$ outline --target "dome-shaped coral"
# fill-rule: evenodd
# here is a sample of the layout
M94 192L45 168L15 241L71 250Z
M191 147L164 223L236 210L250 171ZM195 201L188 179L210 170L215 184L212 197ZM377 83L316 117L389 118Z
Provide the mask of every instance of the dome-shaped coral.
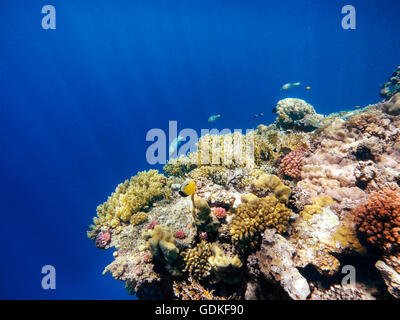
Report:
M357 228L363 238L370 244L386 252L398 251L400 248L400 189L393 190L386 188L378 192L372 193L367 202L366 202L357 207L355 211L356 216Z
M302 163L304 156L304 150L300 147L299 149L292 151L289 153L283 158L279 167L279 175L282 177L288 177L292 179L296 180L301 178Z

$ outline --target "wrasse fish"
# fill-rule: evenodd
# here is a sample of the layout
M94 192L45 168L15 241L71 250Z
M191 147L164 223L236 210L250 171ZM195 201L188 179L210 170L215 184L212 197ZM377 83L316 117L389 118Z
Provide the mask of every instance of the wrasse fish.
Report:
M169 148L169 154L170 156L176 151L183 140L184 140L182 136L179 135L179 136L172 141Z
M308 86L307 85L306 90L310 90L311 88L312 87Z
M281 90L285 91L296 87L302 84L300 83L302 82L298 82L294 83L288 83L283 85L281 89Z
M214 122L222 116L219 114L217 115L213 115L208 118L208 122L212 123L213 122Z

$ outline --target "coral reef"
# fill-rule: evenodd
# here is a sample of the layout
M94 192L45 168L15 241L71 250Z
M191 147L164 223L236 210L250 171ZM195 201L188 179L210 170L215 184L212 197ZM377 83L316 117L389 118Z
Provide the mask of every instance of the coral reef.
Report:
M125 282L127 290L141 299L306 299L315 300L338 299L400 299L400 120L399 93L395 92L399 74L397 69L383 93L387 100L358 110L344 111L324 116L317 114L312 106L300 99L285 99L278 102L276 122L269 125L260 124L257 129L246 133L206 134L199 139L196 151L171 160L164 167L165 176L154 170L141 172L118 186L105 203L100 205L88 236L100 250L114 248L113 260L102 273L110 272L114 278ZM358 273L354 284L343 283L343 268L347 265L353 265ZM182 184L189 179L195 182L195 193L184 197L179 192Z

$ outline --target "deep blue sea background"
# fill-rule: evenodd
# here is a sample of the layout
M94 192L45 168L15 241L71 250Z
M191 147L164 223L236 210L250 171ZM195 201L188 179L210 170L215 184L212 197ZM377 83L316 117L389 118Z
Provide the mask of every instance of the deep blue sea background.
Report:
M96 206L105 201L118 184L141 170L162 167L149 165L146 160L146 132L154 127L168 130L168 120L178 120L178 128L211 128L206 119L212 114L221 114L221 119L214 123L216 128L252 128L261 123L252 114L264 112L263 123L272 123L275 117L271 110L284 96L303 98L324 114L374 103L381 100L378 93L381 85L400 63L400 1L376 0L281 0L277 1L161 0L131 1L125 0L53 0L43 1L1 0L0 5L0 184L1 218L0 299L134 299L125 292L123 283L101 274L103 269L112 259L112 250L100 251L86 237L86 230L96 212ZM41 29L41 7L47 4L54 5L57 11L57 30ZM341 7L347 4L355 6L357 13L357 30L341 29ZM54 265L57 272L56 290L41 289L41 267L47 264ZM302 81L301 87L282 93L279 89L284 83Z

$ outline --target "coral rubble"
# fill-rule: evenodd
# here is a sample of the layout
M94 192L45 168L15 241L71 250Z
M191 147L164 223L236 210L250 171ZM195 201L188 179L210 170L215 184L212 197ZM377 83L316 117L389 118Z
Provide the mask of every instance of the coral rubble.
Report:
M165 175L153 170L142 172L120 184L107 200L97 208L97 216L88 234L98 248L105 249L115 248L113 261L105 268L114 278L125 282L127 290L142 299L400 299L400 93L396 92L399 74L398 69L380 93L388 100L358 110L341 112L325 116L316 113L311 105L301 99L286 99L279 101L276 108L277 120L271 125L260 124L253 132L219 135L208 134L200 138L196 151L172 160L164 168ZM187 178L196 182L196 192L189 197L182 197L177 191ZM343 270L355 268L357 276L348 283L344 280ZM238 151L242 157L226 157Z

